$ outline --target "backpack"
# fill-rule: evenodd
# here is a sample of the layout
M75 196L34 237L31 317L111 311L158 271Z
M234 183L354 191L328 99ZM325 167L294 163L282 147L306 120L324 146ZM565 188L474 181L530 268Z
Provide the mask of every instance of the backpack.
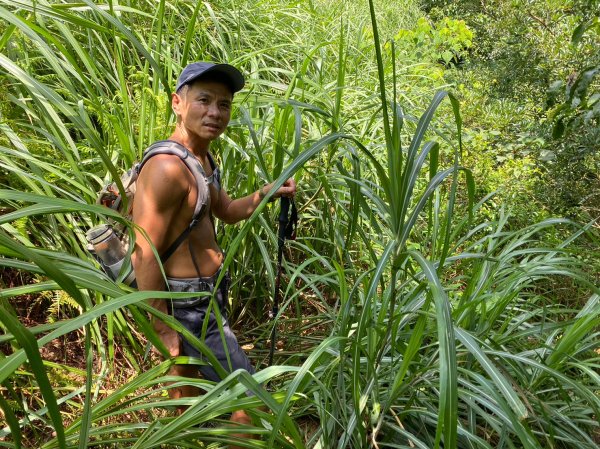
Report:
M162 140L153 144L145 150L141 161L136 164L121 176L121 181L124 188L125 200L115 181L107 185L99 192L97 203L117 211L127 219L131 219L132 208L136 190L136 183L139 175L146 162L154 156L161 154L169 154L178 156L185 164L195 178L198 192L195 208L190 224L160 256L163 265L183 242L203 215L209 199L208 179L201 164L189 150L179 143L169 140ZM135 275L130 259L131 249L129 243L130 231L126 225L117 223L113 220L96 226L87 231L88 250L100 264L104 272L113 280L119 280L128 285L136 288ZM215 164L209 152L209 161L214 173L218 172Z

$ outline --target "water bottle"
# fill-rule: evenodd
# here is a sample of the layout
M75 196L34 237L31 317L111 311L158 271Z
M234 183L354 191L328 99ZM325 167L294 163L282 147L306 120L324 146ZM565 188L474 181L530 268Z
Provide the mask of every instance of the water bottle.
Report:
M86 236L89 243L91 244L96 255L106 266L114 265L123 259L126 253L126 249L114 230L109 224L101 224L87 231Z
M125 260L127 252L127 246L119 237L111 225L103 224L94 227L86 232L86 237L105 272L114 280L118 278ZM135 287L135 275L130 263L126 269L127 271L122 282Z

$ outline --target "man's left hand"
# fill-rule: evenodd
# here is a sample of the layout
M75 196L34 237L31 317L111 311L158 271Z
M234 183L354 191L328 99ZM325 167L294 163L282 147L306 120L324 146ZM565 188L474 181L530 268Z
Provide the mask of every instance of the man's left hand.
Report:
M284 182L284 183L274 194L271 198L273 200L282 196L290 198L294 197L296 193L296 184L294 178L290 178ZM267 184L260 189L260 195L261 199L265 197L270 191L272 189L273 183L269 183L271 184Z

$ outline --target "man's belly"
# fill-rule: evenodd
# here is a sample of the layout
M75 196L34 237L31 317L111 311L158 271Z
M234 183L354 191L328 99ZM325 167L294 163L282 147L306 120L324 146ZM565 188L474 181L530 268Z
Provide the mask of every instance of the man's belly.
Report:
M223 252L217 246L209 248L198 248L190 245L186 242L177 250L164 266L166 275L173 278L210 277L218 270L222 263L224 258Z
M210 277L219 269L223 261L224 255L217 242L213 223L207 215L193 228L188 237L180 246L165 264L165 272L168 277L177 278Z

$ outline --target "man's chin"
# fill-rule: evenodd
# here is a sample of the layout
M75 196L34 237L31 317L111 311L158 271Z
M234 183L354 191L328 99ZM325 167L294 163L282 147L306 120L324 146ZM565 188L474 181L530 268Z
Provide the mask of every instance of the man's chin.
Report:
M223 132L225 130L218 128L207 128L205 132L204 131L204 135L206 138L215 139L220 136Z

